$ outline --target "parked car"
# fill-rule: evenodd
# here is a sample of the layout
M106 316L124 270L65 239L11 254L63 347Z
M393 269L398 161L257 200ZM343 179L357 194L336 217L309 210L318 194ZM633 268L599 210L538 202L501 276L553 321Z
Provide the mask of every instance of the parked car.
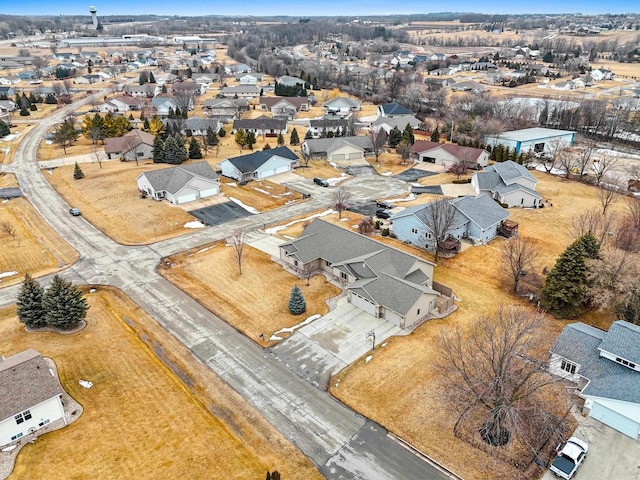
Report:
M378 201L376 204L377 208L381 209L390 210L395 207L389 202L387 201Z
M572 478L583 461L586 456L588 449L587 443L575 437L570 437L565 443L558 446L557 450L557 455L550 468L550 471L559 477L568 480Z
M388 211L390 210L382 209L377 209L376 212L376 217L382 219L388 219L392 216L392 212Z
M315 177L313 180L315 184L316 184L323 187L329 187L329 183L325 180L319 177Z
M73 216L79 216L81 215L81 211L77 208L74 207L69 210L69 213Z

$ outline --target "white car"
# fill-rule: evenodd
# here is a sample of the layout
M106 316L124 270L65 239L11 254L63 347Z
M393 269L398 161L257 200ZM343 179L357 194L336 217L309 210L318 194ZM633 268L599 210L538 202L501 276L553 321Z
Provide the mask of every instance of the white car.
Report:
M586 456L588 449L587 443L575 437L571 437L563 445L561 444L557 450L557 455L550 468L550 471L559 477L568 480L572 478L583 461Z

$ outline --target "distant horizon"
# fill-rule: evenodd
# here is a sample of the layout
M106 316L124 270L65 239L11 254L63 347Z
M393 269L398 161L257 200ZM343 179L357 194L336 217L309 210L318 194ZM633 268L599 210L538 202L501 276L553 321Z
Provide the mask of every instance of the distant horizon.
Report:
M240 7L236 4L226 4L213 6L204 0L195 0L178 6L173 2L166 0L140 0L134 3L124 0L113 0L101 6L100 2L92 3L78 0L41 2L41 0L25 0L21 2L7 2L3 7L3 14L25 16L89 15L89 6L96 6L98 16L123 15L192 16L243 16L250 17L273 16L304 17L404 15L439 13L461 13L501 15L552 14L574 14L595 15L639 13L637 0L618 0L606 3L595 0L569 0L565 2L559 2L555 0L541 0L532 5L528 5L524 2L517 5L508 0L497 0L483 6L483 12L477 11L478 3L471 0L455 0L447 4L447 10L426 5L422 0L405 0L394 5L394 10L390 12L390 2L382 0L354 0L346 4L341 0L326 0L313 5L303 5L292 0L282 0L276 4L267 4L261 1L247 0L242 3L242 11L237 11ZM601 11L604 7L609 11Z

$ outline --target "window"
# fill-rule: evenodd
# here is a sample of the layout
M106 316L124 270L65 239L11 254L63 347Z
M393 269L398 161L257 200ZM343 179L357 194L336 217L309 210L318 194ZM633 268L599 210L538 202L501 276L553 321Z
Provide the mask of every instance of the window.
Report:
M411 231L413 234L418 234L418 230L416 228L412 228Z
M329 261L325 260L325 266L330 267L331 265L331 263Z
M349 279L348 278L348 276L345 272L341 272L341 274L340 274L342 279L345 280Z
M577 369L577 365L576 364L563 359L560 368L563 370L571 374L575 374Z
M298 267L299 262L296 260L294 260L294 266Z
M26 410L26 411L20 413L14 416L15 421L16 419L16 424L20 424L27 420L31 419L32 417L30 410Z
M19 433L11 437L11 441L16 440L18 438L22 437L23 435L22 431L21 433Z
M421 310L418 308L416 314L419 315Z
M431 233L427 233L427 238L429 239L433 238L432 237Z
M616 362L626 366L630 368L634 369L636 368L636 364L633 363L621 358L617 357L616 360Z

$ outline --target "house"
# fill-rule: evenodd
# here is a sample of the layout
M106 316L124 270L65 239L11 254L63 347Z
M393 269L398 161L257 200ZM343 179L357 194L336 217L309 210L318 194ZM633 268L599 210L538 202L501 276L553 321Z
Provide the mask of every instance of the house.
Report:
M536 190L537 180L525 167L512 161L507 161L488 166L481 172L477 172L472 175L471 183L477 195L485 194L509 207L536 208L542 206L542 198Z
M0 100L0 114L7 114L16 110L16 105L13 101L9 100Z
M260 88L254 85L241 85L237 86L228 86L224 87L220 90L219 97L234 98L254 98L260 96Z
M236 75L236 80L242 85L255 85L263 80L263 74L259 73L246 73L242 74Z
M189 96L191 97L203 94L204 93L204 89L203 85L195 82L189 81L190 82L185 81L181 82L177 82L172 85L171 89L174 96Z
M259 103L261 111L262 110L271 112L274 117L283 117L291 120L298 112L309 110L309 100L305 97L285 97L275 96L273 97L260 97Z
M6 98L15 96L16 92L14 88L10 86L0 86L0 98Z
M383 105L379 105L377 110L379 117L385 117L408 116L412 116L415 114L405 107L395 102L391 102Z
M220 190L219 177L206 160L195 163L145 172L137 177L137 184L140 191L158 201L165 199L174 205L182 204L218 194Z
M445 170L459 162L464 162L467 168L476 169L484 167L488 164L489 153L485 150L477 148L467 147L451 144L443 144L435 142L418 140L412 146L410 152L415 159L420 162L428 162L443 166Z
M429 58L429 60L437 62L444 61L446 60L446 54L442 53L433 53Z
M253 132L257 138L258 135L264 135L268 137L276 137L280 134L287 134L287 120L278 118L272 118L265 116L261 116L254 119L238 119L233 121L233 133L235 134L239 128L249 132Z
M579 322L567 325L563 330L551 349L549 372L576 384L578 388L578 396L584 399L584 410L589 416L638 441L640 430L640 327L623 320L614 322L607 332Z
M277 148L257 151L250 154L227 159L219 163L219 166L224 176L241 181L257 180L267 178L273 175L290 171L299 165L299 159L294 152L287 147L279 147Z
M545 128L529 128L526 129L510 131L494 135L485 135L483 138L484 143L488 145L495 146L500 144L511 149L515 149L518 154L522 152L541 153L548 153L555 149L558 144L562 144L566 146L572 146L574 142L576 131L570 131L560 130Z
M251 73L251 68L247 65L243 63L238 63L236 64L232 64L224 66L225 73L228 75L234 75L240 73Z
M0 357L0 424L0 447L7 445L56 421L62 419L66 423L62 399L63 390L56 374L44 358L36 350L30 349L7 358Z
M561 81L550 85L550 88L558 90L568 91L569 90L573 90L577 88L579 88L578 87L577 83L571 80L567 80L569 81Z
M350 163L357 161L364 162L365 157L373 153L373 144L370 136L352 136L348 137L340 137L311 139L305 140L302 144L302 151L304 155L312 159L323 158L330 162L348 161Z
M155 85L151 84L146 84L142 85L125 85L123 92L127 95L136 97L140 96L151 97L154 95Z
M276 81L280 86L294 87L297 85L305 86L305 81L297 77L287 76L289 75L284 75L277 78Z
M328 118L327 117L320 119L311 119L309 122L309 131L313 139L314 138L320 138L330 132L335 135L341 134L342 132L346 132L348 125L348 120L340 118Z
M345 285L348 302L377 318L382 318L401 328L406 329L428 318L434 312L444 313L440 303L443 298L433 287L440 287L433 283L434 264L333 224L316 218L306 227L298 238L280 245L280 260L299 273L320 271L339 280Z
M128 161L134 161L153 158L153 150L154 136L141 130L134 129L123 136L105 139L105 144L104 149L108 159L121 158Z
M611 80L615 78L615 74L611 71L603 68L599 68L591 71L590 74L594 81L598 82L600 81L607 80Z
M13 85L19 83L20 83L21 79L16 75L5 75L0 77L0 85L6 86L9 85Z
M125 96L115 97L107 100L98 107L100 112L105 113L111 112L112 113L122 113L134 110L142 110L145 106L147 101L145 97L135 97L123 95Z
M186 119L164 119L163 122L166 125L171 125L173 132L177 128L179 128L182 135L186 135L189 133L193 136L205 136L209 128L210 128L217 133L221 126L219 120L215 118L193 117L189 117Z
M101 82L104 80L104 76L97 74L85 74L74 79L74 83L79 84L91 84Z
M156 97L151 100L151 108L154 113L159 116L168 116L172 110L175 112L178 107L178 101L171 97Z
M464 81L459 81L449 86L454 91L471 92L476 93L480 93L484 92L484 87L480 84L472 80L468 80Z
M396 127L401 131L403 131L408 123L412 129L416 129L422 122L412 115L399 115L401 116L387 117L379 117L371 124L371 128L376 132L383 128L387 134Z
M326 113L336 115L343 117L349 116L352 112L356 112L361 110L361 102L347 97L336 97L327 101L323 105L323 109Z
M214 99L205 99L204 107L209 115L223 116L233 120L241 111L248 110L249 101L245 98L214 98Z
M450 202L456 209L454 219L447 236L458 241L466 237L477 243L485 244L497 236L499 227L509 216L509 212L485 194L479 196L466 196L453 199L442 199L437 202ZM433 225L433 219L438 214L432 214L431 209L438 207L434 202L428 204L408 207L398 214L392 216L390 220L393 226L393 231L400 240L431 250L435 249L435 236L429 225Z

